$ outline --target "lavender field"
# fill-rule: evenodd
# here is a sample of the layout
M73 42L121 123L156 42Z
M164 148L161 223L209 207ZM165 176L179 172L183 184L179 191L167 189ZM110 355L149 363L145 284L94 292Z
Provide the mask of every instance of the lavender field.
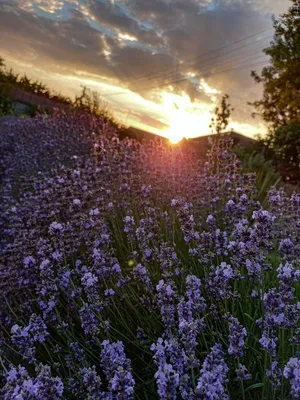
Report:
M1 208L0 231L1 260L0 303L0 398L5 400L76 399L102 400L157 399L211 400L236 399L300 399L300 280L300 194L289 196L282 190L270 189L266 208L257 201L256 175L242 173L240 162L231 150L230 140L223 138L213 141L206 160L199 159L193 148L153 141L144 144L128 139L121 140L110 124L90 115L58 112L53 115L10 121L0 126L0 151L2 155L0 170Z

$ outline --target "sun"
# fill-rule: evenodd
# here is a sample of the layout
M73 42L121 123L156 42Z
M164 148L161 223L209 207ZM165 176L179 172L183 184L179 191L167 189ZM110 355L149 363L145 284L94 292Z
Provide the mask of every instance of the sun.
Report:
M182 113L178 112L177 113L172 115L172 120L170 126L171 127L167 130L166 134L172 144L176 144L182 140L186 135L188 133L187 130L187 119Z
M200 121L202 116L195 114L189 96L181 96L168 93L164 93L164 107L166 111L167 118L169 122L169 127L165 132L164 130L164 135L169 139L171 143L176 144L184 138L199 136L199 128L201 125Z
M182 133L182 131L173 128L170 128L169 132L168 130L168 137L170 141L172 144L176 144L180 142L183 138L184 137Z

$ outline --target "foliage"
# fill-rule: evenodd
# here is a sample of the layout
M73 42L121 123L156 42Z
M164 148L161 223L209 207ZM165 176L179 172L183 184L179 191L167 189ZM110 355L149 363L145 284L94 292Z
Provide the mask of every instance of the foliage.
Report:
M93 91L85 86L82 86L82 90L80 95L75 97L73 104L80 112L82 111L91 113L92 115L104 117L104 121L109 121L113 126L117 128L122 129L123 127L114 117L108 107L108 104L104 102L100 95L97 91Z
M228 98L229 100L229 96L230 95L226 94L222 97L221 106L221 110L220 107L216 107L214 113L215 114L212 118L211 123L209 127L211 128L213 132L218 134L219 135L220 135L222 131L223 133L228 125L228 124L231 112L235 109L233 108L230 109L231 105L227 103Z
M33 117L35 117L39 112L39 110L38 106L34 105L30 105L27 107L26 116Z
M0 116L10 115L14 115L15 111L12 100L11 99L8 94L11 86L7 84L4 84L0 86ZM0 58L0 71L1 69L1 56Z
M119 140L117 132L102 119L88 113L59 113L17 121L1 129L0 146L5 156L2 162L0 230L1 266L0 360L2 372L0 397L6 400L14 398L47 399L188 399L265 399L299 399L299 379L300 313L298 301L300 287L298 266L300 259L300 196L295 193L289 198L282 190L271 189L268 196L268 211L258 202L254 174L241 173L241 164L231 150L226 137L213 142L206 161L201 163L192 147L183 148L159 141L142 144L130 139ZM19 178L18 193L14 184Z
M275 164L282 175L287 179L291 181L300 181L300 123L283 126L277 129L274 133L270 133L267 137L264 142L268 147L272 153L272 158Z
M80 95L75 97L74 103L73 104L81 110L90 112L92 114L96 115L100 112L100 108L101 106L101 111L106 112L106 108L100 105L101 101L99 93L95 91L93 91L85 86L82 86L82 91Z
M281 178L279 173L275 169L272 161L265 158L263 154L254 150L255 144L252 149L244 148L246 147L237 146L233 149L241 161L243 168L243 172L247 173L251 172L256 174L256 185L258 192L257 197L263 206L267 206L267 195L269 190L274 186L278 186L281 182Z
M71 99L60 94L57 94L50 90L47 85L44 84L38 80L34 81L27 77L27 75L20 76L14 72L11 68L8 70L2 57L0 57L0 83L8 85L12 88L16 87L30 93L45 97L65 104L71 104Z
M113 116L106 103L101 98L99 93L90 89L85 86L82 86L82 90L80 95L76 96L74 100L60 94L52 91L44 84L37 80L33 81L25 74L21 77L11 69L8 70L5 65L4 59L0 56L0 84L5 87L10 89L10 90L16 87L25 91L26 92L31 93L48 98L59 103L68 104L76 108L78 113L88 112L96 116L103 116L105 121L122 131L126 128ZM35 116L38 112L38 106L31 105L26 115L31 116ZM6 95L9 96L9 90ZM49 113L46 109L44 112Z
M0 116L11 115L15 114L15 110L13 104L11 100L8 96L5 95L0 93Z
M300 120L300 7L299 0L291 0L292 4L288 11L278 19L273 18L273 24L275 31L274 39L270 46L264 50L264 53L269 56L271 65L264 68L260 76L253 70L252 75L257 83L262 83L264 87L263 99L248 104L255 106L257 112L252 115L260 115L270 126L271 130L275 130L283 126L291 124L299 124Z

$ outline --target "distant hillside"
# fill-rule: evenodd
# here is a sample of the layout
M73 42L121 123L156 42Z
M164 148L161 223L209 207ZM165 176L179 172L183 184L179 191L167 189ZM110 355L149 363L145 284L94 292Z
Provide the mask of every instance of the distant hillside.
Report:
M121 131L120 136L127 137L140 141L146 140L147 141L152 140L155 138L161 139L164 141L168 141L168 139L159 135L146 131L134 127L130 127Z
M150 140L154 137L162 139L164 141L168 141L168 139L160 136L134 127L129 128L122 131L121 136L129 137L135 139L139 141L146 140ZM245 136L239 133L235 132L229 132L225 134L228 134L233 140L234 145L239 145L243 147L247 147L251 146L255 144L256 140ZM184 142L194 146L203 148L208 146L208 139L215 136L215 134L210 134L208 135L200 136L195 138L191 138L186 140L183 140Z
M242 134L233 131L225 133L233 139L234 145L240 145L244 147L246 147L255 144L256 140L252 138L250 138ZM207 139L216 135L214 134L210 134L208 135L200 136L195 138L189 139L190 141L195 142L205 142L209 140Z

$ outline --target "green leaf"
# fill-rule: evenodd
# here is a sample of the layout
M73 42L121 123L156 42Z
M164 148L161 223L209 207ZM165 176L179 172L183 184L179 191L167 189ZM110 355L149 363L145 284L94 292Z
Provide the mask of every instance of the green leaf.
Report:
M254 384L249 387L245 390L245 393L251 390L263 387L264 384L262 383L256 383L258 384Z
M250 314L244 313L245 316L249 318L252 322L254 322L254 318L249 315Z

